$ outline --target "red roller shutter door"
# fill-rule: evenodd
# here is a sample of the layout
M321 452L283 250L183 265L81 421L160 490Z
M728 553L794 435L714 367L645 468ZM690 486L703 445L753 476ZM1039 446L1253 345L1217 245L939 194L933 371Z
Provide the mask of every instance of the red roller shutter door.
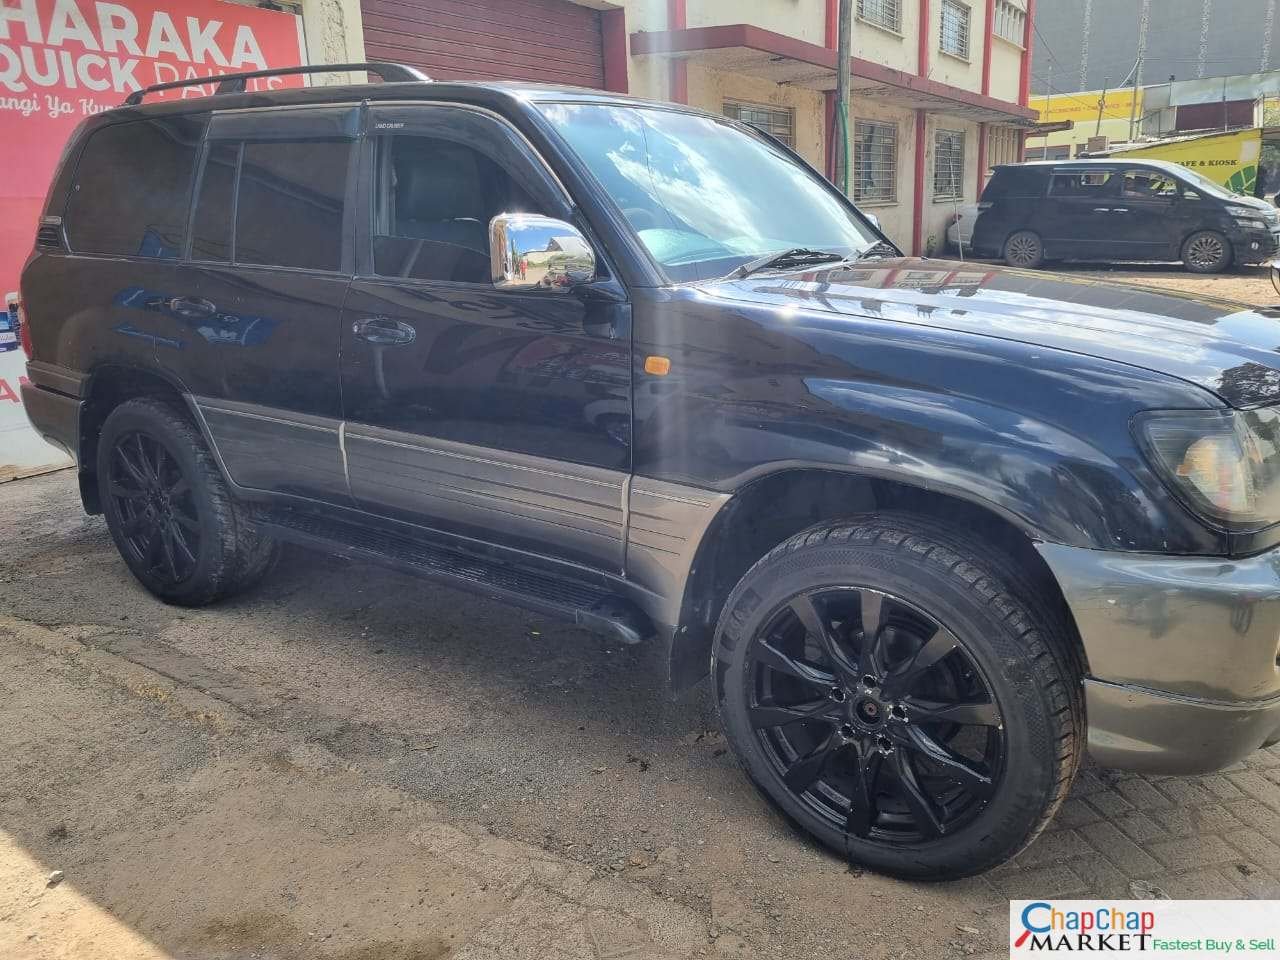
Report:
M419 67L437 80L518 80L559 83L599 88L605 85L600 11L561 0L362 0L366 53L369 60L400 62Z

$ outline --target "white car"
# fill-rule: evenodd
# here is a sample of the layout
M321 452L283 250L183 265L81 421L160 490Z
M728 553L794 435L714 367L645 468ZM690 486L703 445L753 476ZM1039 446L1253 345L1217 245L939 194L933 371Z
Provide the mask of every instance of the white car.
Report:
M960 206L958 210L949 221L946 233L947 245L949 250L954 251L961 249L967 255L971 247L973 232L979 211L978 204L966 204Z

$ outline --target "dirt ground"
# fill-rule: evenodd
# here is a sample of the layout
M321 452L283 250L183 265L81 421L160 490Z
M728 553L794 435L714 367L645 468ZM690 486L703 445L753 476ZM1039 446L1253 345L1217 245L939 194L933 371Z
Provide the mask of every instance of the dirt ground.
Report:
M1082 263L1054 264L1055 271L1126 283L1157 287L1166 291L1196 294L1261 306L1280 304L1280 296L1270 283L1269 272L1261 266L1242 267L1220 275L1206 276L1189 273L1178 266L1166 264L1138 264L1104 265Z
M1190 779L1143 778L1087 768L1053 828L1015 862L981 878L948 884L906 884L862 871L811 845L757 796L728 752L703 694L670 702L657 647L622 648L569 627L375 568L290 550L276 573L249 595L204 611L167 608L139 589L116 556L101 520L81 515L72 472L0 484L0 825L0 957L7 959L367 960L742 957L810 958L1007 957L1009 897L1280 897L1280 748L1264 752L1220 775ZM1269 285L1260 273L1189 282L1183 273L1125 271L1159 286L1196 282L1225 295L1269 303Z

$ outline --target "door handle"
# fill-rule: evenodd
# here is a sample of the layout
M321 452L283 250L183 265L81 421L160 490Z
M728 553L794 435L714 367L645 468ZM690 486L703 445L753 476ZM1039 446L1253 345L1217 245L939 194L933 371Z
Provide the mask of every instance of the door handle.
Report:
M1097 208L1093 208L1093 212L1106 213L1111 212L1111 208L1105 208L1099 207Z
M168 300L165 305L170 312L181 317L189 319L204 319L214 316L218 310L216 304L204 298L182 297L176 297Z
M1131 211L1127 208L1114 208L1111 212L1118 214L1126 214Z
M416 338L416 329L409 324L383 317L376 317L355 321L352 326L353 332L357 339L375 345L403 345L413 343Z

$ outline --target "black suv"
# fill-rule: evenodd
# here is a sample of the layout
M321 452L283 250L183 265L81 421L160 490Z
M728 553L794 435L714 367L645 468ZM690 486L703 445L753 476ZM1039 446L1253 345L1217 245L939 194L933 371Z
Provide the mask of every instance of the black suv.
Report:
M125 562L148 590L171 604L205 605L261 581L283 540L381 563L563 617L626 641L664 644L677 691L710 674L727 736L752 779L785 813L839 853L900 876L954 877L987 869L1019 851L1063 802L1087 746L1100 763L1144 771L1203 772L1233 763L1280 734L1280 313L1138 288L901 256L838 191L767 135L719 116L597 92L525 85L426 83L383 67L396 83L259 92L126 107L89 119L65 153L22 284L31 382L23 396L33 424L77 458L84 508L103 514Z
M997 167L981 198L972 241L973 251L980 256L1005 259L1009 265L1032 269L1052 260L1137 261L1180 261L1193 273L1218 273L1236 264L1256 264L1271 258L1280 244L1280 216L1274 206L1254 198L1237 195L1188 168L1164 161L1115 159L1042 162Z

